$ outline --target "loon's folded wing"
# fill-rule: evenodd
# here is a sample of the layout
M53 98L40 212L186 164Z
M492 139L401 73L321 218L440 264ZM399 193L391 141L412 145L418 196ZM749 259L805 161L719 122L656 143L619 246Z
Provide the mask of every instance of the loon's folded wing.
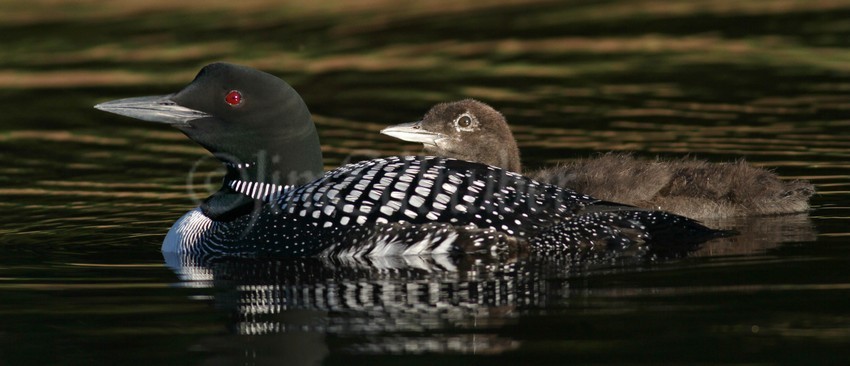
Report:
M491 228L478 228L473 225L465 226L456 226L444 223L433 223L417 224L406 222L397 222L363 226L358 227L349 233L345 239L327 248L323 254L331 257L348 258L424 255L451 255L481 253L496 254L516 250L521 239L500 232Z
M711 229L694 220L682 216L660 211L632 210L625 207L619 210L585 212L536 234L529 242L534 249L549 250L567 250L585 257L601 258L626 254L633 255L644 253L668 256L678 256L697 249L699 244L709 239L731 235L735 232Z

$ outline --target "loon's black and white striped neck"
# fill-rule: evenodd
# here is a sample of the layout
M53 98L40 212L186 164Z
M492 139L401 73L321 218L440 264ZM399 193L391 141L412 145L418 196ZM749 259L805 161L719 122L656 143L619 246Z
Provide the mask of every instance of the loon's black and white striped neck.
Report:
M286 191L292 189L297 186L291 185L284 185L251 181L248 181L236 179L236 180L225 181L224 185L234 191L252 198L256 200L260 200L268 202L274 200L282 195L286 193Z
M227 182L234 181L254 182L275 185L300 185L308 183L322 176L324 173L321 168L315 168L305 169L302 167L299 169L287 163L287 159L282 159L280 155L269 155L268 151L262 150L249 160L245 161L241 161L234 157L223 154L216 154L216 157L222 162L226 169L224 180L227 187Z
M228 172L225 176L221 189L214 194L204 200L200 208L204 215L214 220L229 221L248 214L258 209L258 204L271 202L279 197L288 190L294 188L296 184L284 184L276 183L280 180L276 176L270 179L265 175L256 174L256 165L244 165L240 167L228 166ZM293 179L296 183L298 180Z

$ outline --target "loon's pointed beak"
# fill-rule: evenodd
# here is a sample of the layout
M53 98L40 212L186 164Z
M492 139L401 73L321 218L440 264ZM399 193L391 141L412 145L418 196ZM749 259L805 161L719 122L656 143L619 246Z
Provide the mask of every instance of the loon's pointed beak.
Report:
M421 121L404 123L388 127L380 131L380 133L406 141L422 143L428 145L436 146L438 140L445 137L443 135L425 130L421 127Z
M138 97L122 99L101 103L94 106L94 108L108 112L147 121L165 123L173 125L184 125L193 120L212 116L208 113L188 108L180 105L170 99L174 94L169 95Z

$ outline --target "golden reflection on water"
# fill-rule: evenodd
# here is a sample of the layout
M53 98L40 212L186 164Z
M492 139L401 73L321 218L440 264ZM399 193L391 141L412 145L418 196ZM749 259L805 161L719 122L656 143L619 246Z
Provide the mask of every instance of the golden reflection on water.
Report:
M346 71L351 72L448 70L501 76L571 78L607 72L639 72L647 66L644 57L658 56L654 63L663 66L716 63L734 65L778 64L834 71L849 71L850 51L842 47L809 46L793 36L773 34L737 38L709 32L701 34L666 34L662 32L615 36L604 34L588 36L567 34L480 40L444 39L364 45L370 34L391 33L400 25L433 17L493 12L514 8L518 9L514 26L519 30L534 30L568 22L616 22L635 17L653 17L660 20L704 14L729 17L750 14L792 14L850 8L847 1L826 1L806 2L783 0L752 2L697 0L675 3L652 1L622 2L556 7L553 1L537 1L532 4L519 0L454 1L443 0L397 7L385 0L360 2L296 1L284 5L268 0L239 1L190 1L177 3L161 1L133 1L119 6L103 1L68 2L43 0L25 2L18 0L0 4L0 20L13 27L48 22L82 22L109 29L115 20L163 14L158 20L166 24L176 18L206 17L211 25L218 19L243 33L253 34L310 17L316 24L328 26L312 33L308 30L300 31L309 38L334 39L324 48L311 41L308 48L289 38L252 43L233 37L202 38L187 42L168 34L141 35L132 33L120 41L86 43L84 38L64 40L79 47L62 46L63 34L55 44L37 42L24 52L14 46L0 51L0 56L28 68L0 68L0 86L10 88L59 88L80 86L155 85L166 83L176 84L191 77L196 66L209 61L223 58L272 71L284 71L316 75ZM537 56L572 56L570 62L532 62ZM128 71L125 67L134 64L162 64L163 68ZM683 94L673 87L663 91L656 87L656 95L672 96ZM612 55L610 62L598 58L588 61L574 58L588 55ZM841 25L824 20L816 26L824 31ZM613 86L601 89L607 93L637 92ZM33 71L32 66L63 66L58 70ZM191 64L176 68L171 64ZM108 65L91 69L91 65Z

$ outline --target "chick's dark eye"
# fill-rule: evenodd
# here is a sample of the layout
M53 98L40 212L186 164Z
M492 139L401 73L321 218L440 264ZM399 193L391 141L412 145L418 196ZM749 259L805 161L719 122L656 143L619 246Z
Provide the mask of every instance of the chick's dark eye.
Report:
M472 121L470 117L468 116L461 116L458 120L458 125L461 127L468 127L471 125Z
M232 90L226 94L225 98L225 102L231 106L235 106L240 105L243 101L243 97L241 93L237 90Z

